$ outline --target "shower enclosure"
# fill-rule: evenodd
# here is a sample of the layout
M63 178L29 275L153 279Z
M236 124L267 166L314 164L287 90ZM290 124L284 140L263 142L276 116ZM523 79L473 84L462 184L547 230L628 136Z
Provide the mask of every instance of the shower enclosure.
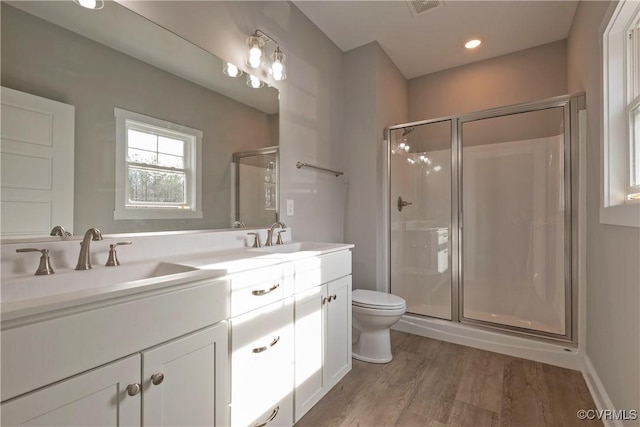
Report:
M576 201L571 192L572 172L577 170L575 162L577 142L577 111L584 101L582 96L565 96L547 100L468 114L393 126L388 129L389 225L389 269L390 291L406 299L408 313L498 329L560 341L575 341L573 315L577 301L571 286L576 268L572 253L575 235L572 231L571 210Z

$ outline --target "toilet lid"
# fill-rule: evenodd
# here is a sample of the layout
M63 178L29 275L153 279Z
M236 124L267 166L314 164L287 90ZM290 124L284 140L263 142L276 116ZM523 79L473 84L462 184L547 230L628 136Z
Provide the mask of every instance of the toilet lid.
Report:
M406 304L404 299L398 296L391 294L376 291L357 289L352 292L352 304L361 307L383 309L393 309L404 308Z

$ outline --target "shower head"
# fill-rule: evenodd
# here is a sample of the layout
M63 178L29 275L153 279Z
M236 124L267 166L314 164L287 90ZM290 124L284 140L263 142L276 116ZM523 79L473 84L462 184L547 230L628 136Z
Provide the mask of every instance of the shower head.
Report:
M402 137L404 137L410 133L414 130L414 127L408 127L403 129Z

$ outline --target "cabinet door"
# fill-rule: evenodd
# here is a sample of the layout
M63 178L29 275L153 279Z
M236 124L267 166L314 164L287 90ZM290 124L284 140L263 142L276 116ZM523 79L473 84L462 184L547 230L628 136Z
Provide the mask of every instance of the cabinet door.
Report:
M324 385L323 378L323 355L324 351L323 340L326 324L324 307L327 303L327 284L300 293L295 296L295 384L295 418L296 422L322 398Z
M327 313L327 322L325 338L324 386L328 388L332 387L351 370L352 364L351 354L352 350L351 285L351 276L347 276L327 284L327 303L325 308Z
M189 335L158 346L142 353L143 372L142 383L144 400L142 426L228 426L228 327L226 321Z
M129 397L127 390L127 385L137 383L140 379L140 356L136 355L90 371L1 404L2 426L140 426L141 393Z

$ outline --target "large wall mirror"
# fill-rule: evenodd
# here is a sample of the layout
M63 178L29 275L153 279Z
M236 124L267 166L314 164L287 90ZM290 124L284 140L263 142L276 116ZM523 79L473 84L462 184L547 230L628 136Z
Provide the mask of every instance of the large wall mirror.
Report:
M45 120L40 129L24 111L42 113L39 109L3 108L2 163L2 238L47 236L49 226L60 225L78 235L92 227L98 227L104 234L230 228L237 217L233 153L251 152L279 145L279 99L277 90L267 85L257 89L248 87L246 74L233 78L224 73L222 60L114 2L106 2L102 10L87 10L70 1L16 2L1 3L1 82L4 90L32 95L71 107L71 162L62 162L56 173L54 162L35 162L55 155L37 153L38 145L27 140L24 165L15 151L20 132L37 137L50 131L58 136L66 134ZM18 193L17 187L25 186L37 192L57 179L60 170L72 176L73 187L58 194L72 194L73 220L29 209ZM268 226L278 214L274 209L264 222L254 226ZM128 141L123 152L117 133ZM260 194L264 197L264 176L260 176ZM197 166L197 173L190 175L189 165ZM137 212L128 212L130 205L136 205ZM137 206L141 199L151 205ZM134 134L140 138L132 143Z

